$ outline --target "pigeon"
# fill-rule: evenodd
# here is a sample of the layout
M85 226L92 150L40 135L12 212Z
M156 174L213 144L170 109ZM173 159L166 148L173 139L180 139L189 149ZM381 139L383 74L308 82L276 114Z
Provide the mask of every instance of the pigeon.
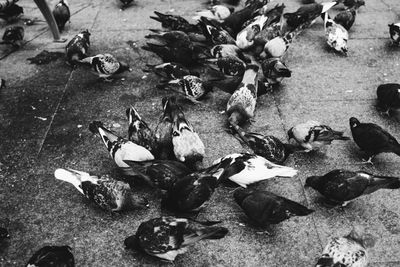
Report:
M291 128L288 132L289 140L294 139L298 144L304 148L305 152L309 152L314 150L318 150L330 144L335 140L340 140L345 141L350 139L349 137L343 136L344 132L340 131L336 131L326 125L323 125L319 122L311 120L304 123L299 124Z
M4 79L0 78L0 89L4 88L5 86L6 88L6 81Z
M245 70L245 64L242 60L235 56L234 56L229 55L224 57L220 57L216 59L207 59L205 60L206 62L216 64L219 70L223 73L227 75L234 76L241 76L244 74Z
M294 153L295 151L299 150L298 147L291 144L287 144L282 142L274 136L270 135L265 136L261 134L249 132L239 131L238 133L241 139L245 144L251 148L256 155L263 157L275 164L283 164L290 154Z
M244 8L232 13L229 17L226 18L222 24L223 27L228 30L228 32L233 35L231 36L236 36L242 29L243 24L250 19L251 19L254 14L257 10L261 8L269 2L271 0L253 0L249 1L246 1L245 6Z
M23 43L24 33L24 28L20 26L12 26L7 28L6 29L2 38L2 42L0 42L0 44L8 44L12 45L15 49L17 49L21 47Z
M248 217L258 226L267 227L272 224L278 224L295 216L306 216L314 212L314 211L296 202L277 195L271 192L247 188L239 188L234 191L233 196L236 202L243 210Z
M226 112L228 116L228 120L230 125L235 129L242 124L254 116L255 107L256 105L258 85L258 74L259 66L252 64L247 65L241 82L234 93L233 93L228 102Z
M286 34L282 36L278 36L272 39L267 42L266 43L260 56L262 57L266 57L279 58L283 57L288 49L290 44L292 41L296 33L294 32L287 32Z
M56 179L71 183L81 193L87 198L95 203L104 210L116 212L118 211L134 209L147 207L148 203L147 200L134 194L128 183L109 178L108 176L96 177L98 176L92 176L88 173L71 169L57 169L54 174Z
M307 178L306 181L305 186L310 186L321 194L332 204L346 206L348 202L361 196L372 193L380 189L396 189L400 188L400 178L396 177L382 176L375 175L362 171L350 171L342 169L336 169L322 176L312 176Z
M169 160L162 160L140 161L142 162L125 160L128 165L136 171L144 175L146 175L151 182L152 185L163 190L168 190L181 178L191 173L193 171L183 163L179 161Z
M375 242L375 237L369 234L365 233L365 229L361 226L355 226L352 230L347 236L341 237L336 237L330 240L326 247L324 249L321 256L318 260L316 267L331 267L335 266L342 267L368 267L368 254L366 248L374 246Z
M161 26L166 29L173 31L181 31L186 33L195 32L200 32L200 27L199 29L198 25L190 24L187 20L180 16L176 15L164 14L160 12L154 11L155 16L150 16L150 18L159 22L161 22Z
M337 0L336 2L344 4L344 6L348 7L349 8L353 7L354 6L361 6L365 5L365 1L363 0Z
M146 122L141 119L141 117L133 106L131 106L126 110L126 114L128 119L129 124L128 131L128 139L134 143L143 147L152 152L154 151L156 146L153 132L147 124Z
M285 63L280 60L282 59L276 58L270 58L262 61L261 64L262 71L266 82L269 84L277 84L281 82L285 77L291 77L291 72L285 64Z
M337 23L333 20L329 18L327 11L325 14L325 24L324 22L325 35L327 42L328 45L333 49L338 52L342 53L346 56L347 56L348 50L347 42L349 38L348 33L348 31L341 25Z
M218 184L218 180L220 176L225 170L222 162L201 171L191 173L177 180L167 192L162 201L161 205L169 210L177 212L192 212L202 207L205 202L209 200Z
M400 84L394 83L388 83L386 84L382 84L378 86L377 91L378 106L384 110L388 115L398 115L400 110Z
M348 31L352 26L354 24L357 12L357 9L360 7L357 5L352 7L338 13L334 18L334 22L341 25Z
M134 0L118 0L122 3L122 7L121 9L123 10L129 6L133 1Z
M44 246L32 255L27 264L26 267L33 267L52 266L75 267L75 262L74 257L72 253L72 248L68 246Z
M141 223L135 234L126 238L124 242L126 248L136 250L161 259L170 261L174 261L177 255L185 253L188 246L203 239L221 239L228 233L228 229L218 226L214 226L209 222L195 222L185 218L167 217L159 217Z
M58 5L57 3L53 10L53 15L55 19L59 30L61 31L64 29L66 22L68 22L70 19L70 10L67 2L65 1L67 0L59 0L59 1Z
M88 51L90 46L90 42L89 38L91 34L90 34L88 30L84 30L72 38L66 47L66 52L67 62L70 64L74 64L80 60L87 57L88 55Z
M0 227L0 241L6 238L10 238L10 236L8 230L2 227Z
M252 22L236 35L236 44L240 49L244 50L250 48L254 43L255 36L266 26L268 26L267 24L269 17L264 15L260 15L262 16L258 16L252 20Z
M179 93L184 95L184 97L194 103L198 103L198 101L203 99L212 89L212 85L208 83L204 83L202 79L196 76L192 75L186 75L179 79L171 80L167 82L161 83L156 87L160 89L170 88Z
M204 17L208 19L213 20L220 22L222 22L234 12L234 8L225 6L226 5L215 5L208 8L210 9L205 10L197 11L195 16L191 19L199 21L201 17Z
M291 178L297 174L297 170L290 167L282 166L275 164L260 156L247 153L235 153L223 157L214 161L213 165L220 163L225 166L224 171L221 175L218 180L221 184L229 180L245 188L249 185L260 181L277 177L284 177Z
M154 158L151 152L142 146L136 144L128 140L118 136L114 133L104 127L103 123L99 121L93 121L89 126L89 130L94 134L99 134L111 156L114 160L118 167L123 168L130 167L123 160L142 161L153 160Z
M251 59L245 56L241 50L240 48L233 44L219 44L221 45L216 45L211 48L210 53L214 58L235 57L239 58L241 60L246 63L250 63Z
M350 127L354 141L359 146L362 151L366 152L368 159L368 163L372 162L373 157L380 153L388 153L392 152L400 156L400 145L396 139L388 132L379 126L373 123L361 123L357 118L351 117L349 121L350 123Z
M9 23L13 21L18 19L24 12L23 11L23 7L19 6L20 5L14 4L19 0L6 0L0 3L0 19L6 20L8 24Z
M208 0L203 3L205 5L211 5L211 6L219 4L225 4L233 6L236 6L240 4L240 0Z
M91 57L87 57L80 60L78 61L84 64L89 64L93 69L99 76L101 78L105 80L106 81L111 81L110 77L115 74L119 74L125 71L131 71L131 70L127 64L123 62L118 61L113 55L109 54L99 54Z
M337 4L336 0L331 2L319 3L314 3L302 5L296 12L290 13L286 13L282 16L286 19L286 22L289 27L291 31L301 26L306 24L309 26L322 14L326 12L331 8Z
M164 159L166 160L171 159L175 160L176 159L174 154L172 140L172 133L173 113L177 107L174 101L171 101L169 98L165 97L162 100L163 114L158 123L154 131L154 134L157 147L155 155L157 159Z
M204 17L201 17L199 23L200 26L204 35L209 42L215 45L224 44L235 44L235 39L231 36L229 32L224 29L223 27L216 23Z
M400 42L400 23L395 23L397 24L391 23L393 24L388 24L389 28L390 37L393 45L399 46Z
M173 118L172 133L172 140L173 148L175 156L179 161L183 162L189 166L196 166L196 164L202 161L205 155L205 147L202 141L199 136L194 130L192 126L187 119L186 119L181 107L177 104L172 102L176 101L175 97L170 97L169 102L173 104L177 106L174 111L172 118Z
M162 78L161 82L183 78L184 76L191 75L197 76L187 68L181 64L172 62L165 62L167 63L163 63L156 65L155 65L146 64L147 69L143 71L148 72L153 71L154 73Z
M147 42L145 46L142 47L144 50L152 52L156 54L165 62L172 62L179 63L185 66L192 66L198 64L197 60L198 60L201 53L203 53L203 49L199 46L194 44L190 38L185 32L179 31L171 31L167 32L163 32L154 34L151 34L144 36L148 39L153 39L157 40L157 43L153 43Z

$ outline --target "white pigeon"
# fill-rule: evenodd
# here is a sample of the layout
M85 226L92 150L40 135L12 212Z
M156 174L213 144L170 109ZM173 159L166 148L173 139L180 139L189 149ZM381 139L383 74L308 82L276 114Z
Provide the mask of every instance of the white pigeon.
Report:
M347 42L349 38L348 31L341 25L334 22L329 16L327 12L325 12L325 22L324 24L326 40L328 45L335 50L342 53L347 56L348 50Z
M247 153L235 153L223 157L214 161L213 165L220 163L220 166L224 168L224 171L219 178L219 182L223 182L229 180L245 188L249 185L260 181L277 177L284 177L291 178L297 174L297 170L290 167L275 164L260 156Z

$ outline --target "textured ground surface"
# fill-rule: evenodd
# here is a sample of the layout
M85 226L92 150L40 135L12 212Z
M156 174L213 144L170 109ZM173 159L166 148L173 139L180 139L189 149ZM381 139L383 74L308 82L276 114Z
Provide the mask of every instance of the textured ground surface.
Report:
M167 1L143 0L121 13L115 1L101 0L70 0L73 17L63 36L70 39L83 28L91 31L91 54L110 52L130 63L135 70L110 83L97 82L97 77L85 69L72 70L61 58L47 65L31 65L26 59L44 50L63 52L65 44L53 43L45 23L26 27L26 44L19 51L12 53L4 46L0 47L0 76L9 83L0 93L0 226L8 227L13 238L0 249L0 266L22 266L34 251L47 244L66 244L72 246L78 266L148 266L171 265L124 249L123 241L126 236L135 232L140 222L162 214L158 201L147 188L139 188L151 201L151 209L114 215L106 213L85 200L71 185L54 180L54 169L63 166L99 173L110 173L115 166L98 137L92 135L86 127L93 119L101 120L121 135L126 135L125 108L133 104L153 127L156 123L161 111L160 101L167 93L154 88L157 79L151 75L145 78L141 69L146 62L158 62L157 58L141 50L133 50L126 42L130 40L142 45L148 28L158 27L157 23L148 18L154 9L166 13L170 8ZM381 191L357 200L344 209L328 209L321 205L317 193L303 187L306 176L326 173L335 168L359 169L389 175L400 175L399 158L390 154L377 156L374 167L359 165L362 155L353 141L333 143L326 154L299 154L288 158L287 165L298 168L299 174L293 179L281 179L262 183L258 186L304 204L316 210L312 216L293 219L273 227L272 236L257 233L258 229L251 228L239 207L234 203L229 188L219 188L213 196L208 206L200 213L199 218L223 220L230 233L225 239L198 243L175 261L175 266L312 266L330 237L346 234L353 224L361 224L380 239L370 251L372 266L400 266L400 191ZM400 139L400 129L397 122L378 113L374 107L376 86L384 82L399 82L400 49L389 48L387 23L397 20L400 13L399 0L367 0L367 6L361 8L355 24L350 32L349 57L338 56L326 48L321 20L303 33L294 41L286 57L286 62L294 75L282 83L281 89L258 99L255 121L249 129L266 134L273 134L285 140L287 129L296 124L313 118L349 134L348 118L354 115L361 120L380 124ZM185 107L185 114L205 142L207 155L205 164L229 153L244 151L239 142L222 129L226 119L223 112L230 95L216 91L201 105ZM171 7L175 13L190 17L200 5L197 0L174 0ZM20 1L29 17L42 17L31 1ZM282 0L290 10L295 10L299 4L297 0Z

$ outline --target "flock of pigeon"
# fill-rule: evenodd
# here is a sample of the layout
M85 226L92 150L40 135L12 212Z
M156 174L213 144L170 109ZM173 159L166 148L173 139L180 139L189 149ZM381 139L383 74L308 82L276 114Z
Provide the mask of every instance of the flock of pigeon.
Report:
M192 244L203 239L222 239L228 232L228 228L218 226L219 221L199 221L193 218L210 198L219 185L240 187L234 190L233 198L254 225L267 228L270 224L277 224L294 216L306 216L315 212L300 204L271 192L254 189L251 185L260 181L280 177L293 177L298 173L295 169L282 165L291 153L320 150L336 140L351 140L340 132L316 121L309 121L293 126L288 132L289 144L273 136L244 131L244 126L254 115L257 97L277 87L282 80L292 74L282 60L294 38L318 19L323 18L327 45L337 53L347 56L348 31L354 23L358 9L365 4L363 0L343 0L321 3L303 0L303 5L294 13L284 13L285 5L269 3L269 0L246 0L242 9L234 10L240 1L224 0L194 14L195 24L189 23L184 17L156 12L151 18L161 23L162 29L152 29L144 49L156 54L164 61L158 65L147 65L145 71L154 73L160 77L159 89L170 90L176 94L162 99L162 116L155 129L149 127L132 105L125 111L129 125L127 138L118 136L99 121L90 122L89 130L100 137L121 173L123 180L116 180L106 175L98 177L85 172L71 169L56 169L55 178L70 183L81 193L104 210L115 212L146 207L148 202L132 189L139 180L162 193L161 207L177 215L158 217L141 223L135 234L125 239L125 247L165 260L172 261ZM215 160L211 166L203 167L202 162L205 155L205 147L201 139L185 116L182 106L186 99L198 105L215 87L231 94L226 111L230 132L255 153L234 153ZM345 206L348 202L381 189L400 189L400 178L375 175L361 171L338 169L321 176L307 177L305 186L311 187L323 195L328 206ZM367 266L368 258L366 249L374 245L374 237L364 232L362 227L356 226L347 236L334 238L327 244L315 266ZM87 29L76 35L66 46L67 63L71 65L89 65L104 81L111 82L114 75L130 70L128 64L120 61L110 54L89 55L90 33ZM378 153L391 152L400 155L400 145L392 135L376 124L361 122L352 116L349 122L354 141L366 154L369 164ZM46 246L34 254L26 266L75 266L74 257L70 246ZM383 84L377 88L379 107L396 117L400 107L400 84ZM0 18L9 21L15 20L23 12L16 0L0 1ZM2 44L21 47L25 28L16 26L5 29ZM52 12L61 31L70 18L69 7L65 0L60 0ZM388 25L393 45L400 44L400 23ZM342 8L333 19L328 15L332 8ZM9 237L8 231L0 227L0 239ZM123 8L127 8L133 0L120 0ZM6 83L1 78L0 87Z

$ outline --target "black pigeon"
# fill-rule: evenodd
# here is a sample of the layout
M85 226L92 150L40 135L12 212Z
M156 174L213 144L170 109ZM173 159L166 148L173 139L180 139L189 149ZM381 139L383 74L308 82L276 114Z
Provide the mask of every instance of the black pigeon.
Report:
M10 238L10 236L8 230L4 228L0 227L0 241L6 238Z
M134 0L119 0L122 4L122 10L129 6L133 1Z
M270 135L264 135L256 133L246 132L239 130L238 134L243 142L251 148L255 154L261 156L274 163L278 164L282 164L287 159L289 155L299 150L299 147L290 144L284 143L274 136Z
M249 0L245 2L245 7L233 13L227 18L224 21L221 26L229 32L232 36L236 36L242 29L243 24L247 21L253 17L257 10L261 8L269 2L269 0Z
M135 234L125 239L124 243L127 249L131 249L139 251L158 258L170 261L174 261L177 255L185 253L188 246L203 239L222 239L228 232L227 228L211 225L219 222L212 223L208 222L205 223L192 221L184 218L166 217L159 217L141 223Z
M307 178L306 181L305 186L310 186L322 195L331 203L335 205L340 205L344 206L348 204L348 202L361 196L372 193L380 189L396 189L400 188L400 178L396 177L380 176L375 175L362 171L351 171L340 169L336 169L322 176L312 176Z
M59 0L59 3L54 7L53 11L53 15L55 19L59 30L61 31L64 29L65 25L70 19L70 10L68 5L65 0Z
M262 61L261 64L262 69L265 80L268 84L275 84L279 83L286 77L291 77L291 72L285 64L278 58L270 58Z
M187 34L181 31L172 31L168 32L146 35L145 37L157 40L159 43L146 43L146 45L142 47L145 50L152 52L156 54L165 62L174 62L183 64L185 66L189 66L196 65L199 57L203 50L198 46L193 43L190 38Z
M167 192L161 203L163 207L176 212L191 212L201 207L205 202L209 200L214 191L217 186L219 177L224 171L224 163L220 162L204 170L192 173L176 181L176 182Z
M397 47L400 43L400 23L396 23L396 24L393 23L388 25L389 27L390 38L391 38L393 45L397 45Z
M154 65L146 64L147 69L146 69L142 71L149 72L151 71L162 78L161 82L165 82L171 80L180 79L184 77L184 76L191 75L198 76L198 74L194 72L191 71L187 68L181 64L172 62L166 62L168 63L163 63L156 65Z
M354 24L357 12L357 9L360 7L359 4L356 4L356 5L338 13L334 18L334 22L335 22L341 25L347 30L349 30L352 26Z
M7 22L11 22L17 19L21 15L24 13L22 7L16 4L15 3L19 0L7 0L4 2L0 3L0 19L6 20Z
M56 179L68 182L75 186L76 189L87 198L95 203L100 207L105 210L116 212L116 211L127 210L146 207L148 203L146 199L139 197L133 192L128 184L124 182L112 179L106 176L101 177L93 176L85 172L68 169L57 169L54 174Z
M236 202L243 210L248 217L258 226L266 227L272 224L277 224L290 218L296 216L306 216L310 214L314 211L298 203L270 192L252 189L238 188L234 193L234 198Z
M100 78L104 79L104 81L113 81L109 78L113 75L119 74L127 71L131 71L129 65L116 59L113 55L109 54L100 54L91 57L87 57L78 61L81 63L86 64L91 66L94 72L98 74Z
M352 231L348 235L331 239L324 249L321 256L318 261L315 267L367 267L369 259L368 258L368 254L366 248L375 246L375 237L370 234L365 233L365 228L359 225L353 227Z
M90 45L90 35L91 35L88 30L84 30L72 38L66 47L66 52L67 62L70 64L74 64L80 60L87 57L88 56L88 52Z
M365 5L365 1L363 0L337 0L338 3L343 3L346 7L350 8L354 6L361 6Z
M58 266L69 267L75 267L75 262L71 247L67 246L45 246L33 254L33 255L29 260L26 267Z
M337 2L328 2L324 3L314 3L303 5L296 11L292 13L285 13L283 16L286 20L287 25L289 26L291 30L293 30L301 26L302 25L310 24L322 14L326 12L333 6L337 4Z
M373 157L380 153L394 153L400 156L400 145L396 139L388 132L376 124L372 123L362 123L356 118L352 117L349 121L350 121L350 126L354 141L359 146L362 151L366 152L368 157L368 161L370 164Z
M152 160L150 161L144 161L140 162L134 161L125 161L128 165L136 171L147 176L152 183L152 185L163 190L168 190L181 178L187 175L193 171L183 163L178 161L170 160Z
M2 38L2 42L0 42L0 44L9 44L13 46L14 48L18 48L22 46L23 39L24 37L24 28L20 26L7 27L4 33Z
M400 84L394 83L390 83L386 84L382 84L378 86L377 91L378 106L382 109L389 115L393 115L397 118L400 118L398 117L400 110Z
M235 39L221 26L216 22L210 20L204 17L201 17L199 23L200 26L204 35L208 41L212 44L216 45L223 44L235 44Z
M156 146L153 132L147 124L141 117L133 106L131 106L126 110L126 114L128 119L129 124L128 129L128 139L138 145L142 146L148 150L153 153Z
M201 29L197 26L199 25L190 24L187 20L180 16L176 15L165 14L155 11L154 12L156 16L150 16L151 19L161 22L162 27L172 31L181 31L186 33L193 32L199 32L200 30Z

